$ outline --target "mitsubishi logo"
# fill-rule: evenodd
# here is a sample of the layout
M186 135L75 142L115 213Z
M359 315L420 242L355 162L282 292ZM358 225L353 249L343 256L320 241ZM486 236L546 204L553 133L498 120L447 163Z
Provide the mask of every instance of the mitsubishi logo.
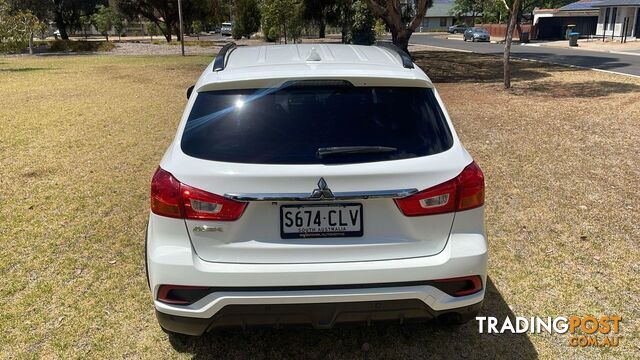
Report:
M317 184L318 188L313 190L312 194L308 197L311 199L323 199L330 200L335 199L334 195L332 192L328 187L326 181L321 177Z

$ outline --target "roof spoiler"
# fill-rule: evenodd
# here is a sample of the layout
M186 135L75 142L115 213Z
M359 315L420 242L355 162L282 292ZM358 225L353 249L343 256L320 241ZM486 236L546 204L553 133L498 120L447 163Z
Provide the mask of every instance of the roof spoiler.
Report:
M392 43L385 41L377 41L374 46L382 47L397 53L401 58L403 67L409 69L413 69L414 65L410 55Z
M222 47L218 53L215 58L213 67L213 71L216 72L224 70L226 66L226 62L227 54L230 54L237 46L235 42L231 42L226 44Z

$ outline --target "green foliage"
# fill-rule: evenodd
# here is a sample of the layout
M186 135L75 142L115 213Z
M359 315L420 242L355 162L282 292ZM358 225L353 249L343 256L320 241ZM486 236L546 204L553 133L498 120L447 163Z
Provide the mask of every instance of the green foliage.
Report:
M156 36L162 34L162 32L158 25L152 22L145 22L144 27L147 34L153 39L153 36Z
M202 30L204 30L202 21L198 20L194 21L192 23L191 29L194 34L198 35L204 31Z
M96 12L91 16L91 20L98 31L105 36L108 42L108 32L112 29L116 15L116 13L110 8L99 4L96 8Z
M283 36L286 42L298 39L301 34L303 22L302 17L302 13L303 9L300 3L296 0L264 0L262 4L262 29L269 29L267 37L268 41L275 41L279 39Z
M280 34L277 28L275 27L271 27L265 35L267 41L270 42L274 42L280 38Z
M386 25L382 19L378 18L375 23L374 28L374 32L376 36L376 38L382 38L386 33Z
M42 29L42 24L35 15L28 11L19 10L13 14L10 13L10 9L6 1L0 0L0 52L19 52L26 48L29 44L29 39L35 34Z
M374 30L375 19L364 0L355 0L351 7L352 11L351 42L354 44L367 45L374 44L376 37Z
M114 29L117 33L119 37L122 35L124 30L126 26L126 22L122 15L116 11L113 11L113 21L112 19Z
M235 4L235 20L233 26L232 33L233 39L239 39L244 36L248 38L254 33L258 31L260 27L261 12L260 11L257 0L237 0Z

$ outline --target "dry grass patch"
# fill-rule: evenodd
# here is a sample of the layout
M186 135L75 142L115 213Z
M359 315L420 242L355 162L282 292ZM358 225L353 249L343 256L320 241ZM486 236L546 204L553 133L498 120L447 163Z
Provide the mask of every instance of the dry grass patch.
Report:
M640 274L638 242L640 217L637 201L640 100L639 82L628 78L518 61L513 91L502 92L494 58L460 53L429 52L417 54L418 62L436 82L464 142L487 175L487 227L491 243L490 278L484 314L499 316L546 316L594 313L616 313L623 316L621 349L570 349L566 336L522 335L478 335L475 321L454 331L430 326L381 325L324 331L306 330L225 331L191 341L169 340L156 324L143 270L143 237L148 208L148 181L171 139L186 100L185 89L194 82L211 57L123 57L101 56L28 58L0 58L0 261L0 299L4 305L0 317L0 353L2 357L163 358L210 357L257 358L359 358L363 342L370 343L369 358L389 358L512 357L527 358L638 356ZM590 89L591 96L584 97L582 89Z

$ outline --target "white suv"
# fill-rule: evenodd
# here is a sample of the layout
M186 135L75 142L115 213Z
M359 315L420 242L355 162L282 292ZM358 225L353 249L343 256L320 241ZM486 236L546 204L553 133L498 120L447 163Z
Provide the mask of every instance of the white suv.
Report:
M227 44L189 92L189 100L175 137L161 161L151 185L151 206L146 243L147 274L158 319L165 331L196 335L218 326L304 324L324 328L340 322L445 318L461 323L473 318L481 307L486 284L487 244L483 223L484 175L460 142L440 98L428 77L402 52L390 46L312 45L289 45L241 47Z

